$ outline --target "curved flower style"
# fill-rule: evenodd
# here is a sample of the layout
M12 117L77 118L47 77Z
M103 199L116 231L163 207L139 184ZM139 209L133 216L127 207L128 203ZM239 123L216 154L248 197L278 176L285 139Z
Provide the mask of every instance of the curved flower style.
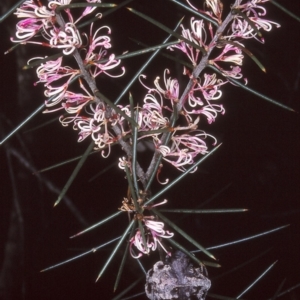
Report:
M72 53L76 48L80 48L82 46L82 42L79 31L77 30L76 26L72 23L66 23L63 31L61 28L53 27L49 32L45 31L44 37L49 40L50 47L55 48L64 49L62 54L68 55Z
M230 44L226 44L222 51L222 53L217 57L209 61L214 64L216 62L220 61L227 62L231 62L241 66L242 65L244 56L241 53L243 52L239 48ZM235 53L235 54L224 56L230 51L236 52ZM243 45L239 43L239 45L243 46Z
M141 131L155 130L160 129L167 127L169 123L169 119L168 118L164 116L162 100L162 98L160 99L162 103L159 103L155 96L152 94L147 94L144 99L144 103L141 109L141 120L142 122L140 128Z
M56 9L57 6L61 6L70 4L72 0L54 0L54 1L52 0L51 2L50 0L48 4L49 8L54 9Z
M196 20L193 18L191 18L191 30L189 29L185 29L183 25L181 25L182 29L182 36L187 39L203 48L207 48L206 39L207 41L207 35L206 31L204 27L204 21L202 20ZM200 55L200 50L196 49L183 41L178 44L170 46L167 49L173 50L173 48L177 48L187 55L187 56L194 66L196 66L199 61Z
M222 13L223 9L223 5L221 1L219 0L205 0L205 3L207 7L211 9L211 11L206 11L208 10L201 11L202 12L208 15L212 18L216 20L220 25L221 21ZM189 0L186 0L187 2L194 10L199 11L201 10L198 9L189 2Z
M161 88L158 82L160 78L161 77L157 77L154 82L154 86L155 85L157 90L165 99L169 99L171 101L172 105L172 106L179 101L179 84L177 79L175 79L167 78L167 74L171 74L170 73L169 69L165 69L164 74L164 82L166 89L165 91L163 88Z
M113 69L119 65L121 61L115 58L115 54L111 54L105 63L100 63L100 61L105 59L107 55L107 49L111 48L110 37L107 35L98 35L101 30L107 29L109 35L111 33L111 29L107 26L103 26L97 29L94 34L92 34L93 22L90 29L89 44L88 50L85 57L84 62L89 67L89 71L91 75L95 78L102 73L103 73L111 77L120 77L124 75L125 71L124 67L122 67L122 73L118 75L112 75L106 71ZM94 51L99 48L98 52Z

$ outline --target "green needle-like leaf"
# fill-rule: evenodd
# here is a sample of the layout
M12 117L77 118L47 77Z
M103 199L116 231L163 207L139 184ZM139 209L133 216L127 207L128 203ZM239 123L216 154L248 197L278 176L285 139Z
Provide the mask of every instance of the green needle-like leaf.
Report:
M299 288L300 287L300 283L299 283L295 285L280 293L277 297L278 298L283 297L281 296L285 296L284 295L289 293L295 289ZM270 298L266 300L271 300Z
M118 6L116 5L118 4L108 3L91 3L85 2L83 3L76 3L65 5L58 6L55 11L58 13L62 10L68 9L71 8L94 7L106 7L110 8Z
M148 249L146 238L145 233L145 231L141 220L138 220L138 224L140 232L141 232L143 244L144 245L144 249Z
M55 117L51 119L36 126L31 128L24 131L22 132L25 134L30 133L28 132L32 132L44 127L48 126L48 125L53 123L57 121L57 116L55 116Z
M115 166L115 165L114 161L113 163L109 165L103 169L87 181L89 182L89 183L97 178L106 172L110 169ZM96 152L99 152L97 151L90 153L92 154Z
M217 268L221 268L222 266L220 264L204 260L202 260L202 262L205 266Z
M36 115L45 107L45 104L43 104L40 106L32 113L20 124L11 132L1 141L0 140L0 145L1 145L5 142L16 133L27 123Z
M95 247L88 251L71 258L62 262L49 267L42 270L39 272L44 272L53 269L62 265L70 262L82 257L91 253L95 253L98 250L116 241L122 237L120 236L118 237L113 239L108 242L105 243L100 245L100 246Z
M221 265L216 263L205 261L201 260L203 261L198 260L193 254L181 245L175 241L176 240L169 238L171 239L167 239L171 244L179 250L186 254L188 256L194 261L198 264L200 265L204 265L217 268L221 267Z
M273 249L271 248L270 248L256 256L245 262L244 262L241 264L217 276L212 278L215 282L218 279L228 275L246 266L255 261L259 258L270 252Z
M137 211L139 211L139 206L137 200L138 200L136 192L134 188L134 187L131 176L129 169L127 165L125 165L126 178L127 178L128 183L131 195L132 196L136 212ZM129 201L131 200L129 199L128 199Z
M225 76L226 79L230 81L232 83L257 96L275 105L287 110L294 112L296 112L295 110L273 99L254 90L243 84L237 80L233 78ZM219 69L214 66L210 65L207 66L212 69L219 74L223 76L224 76L219 70Z
M129 99L130 107L131 117L135 116L134 115L134 102L132 94L129 92Z
M123 212L119 211L111 215L97 223L78 233L70 237L70 239L74 238L96 228L97 227L111 220L116 217L122 213Z
M279 295L280 291L281 291L286 280L286 278L284 278L278 287L274 295L271 299L271 300L275 300Z
M136 259L135 259L142 271L145 276L146 276L147 273L139 258L138 258Z
M289 225L290 224L282 226L263 232L255 235L254 235L237 240L223 244L215 246L209 247L206 248L209 250L214 249L218 249L223 247L230 246L234 244L236 244L260 237L277 231L288 227ZM199 250L194 250L196 251L191 251L194 252L199 252Z
M285 13L293 18L299 22L300 22L300 17L296 15L287 9L283 6L278 3L277 1L273 0L269 0L272 4L281 10Z
M75 157L64 161L53 165L42 169L35 172L34 174L41 173L57 168L69 163L80 160L83 156L84 155L80 155L80 156ZM97 151L93 151L89 153L89 155L96 154L94 153L99 153L100 150L95 150Z
M185 61L178 58L179 57L175 57L172 55L166 54L168 53L161 52L160 55L173 61L176 63L178 63L191 69L193 69L193 65ZM149 46L143 43L142 42L132 38L129 39L133 41L137 44L140 45L145 48L142 50L148 49ZM171 44L171 41L170 43L167 44ZM176 43L178 43L177 41Z
M253 287L260 279L266 275L268 271L270 271L277 262L276 260L275 262L270 265L258 278L253 281L253 283L252 283L241 293L236 297L238 299Z
M132 172L133 182L135 190L137 197L139 197L138 192L139 194L139 189L137 179L136 169L137 163L137 146L138 128L139 130L138 126L134 126L132 129L132 152ZM138 120L139 112L137 107L135 114L135 121L138 125ZM134 114L131 114L132 118L134 117ZM138 211L140 211L140 210L138 207Z
M124 267L127 257L128 259L128 255L129 247L130 243L128 242L125 249L120 266L118 272L114 286L114 293L117 290L121 277ZM130 235L129 240L130 240L134 233L135 228L133 225Z
M142 136L146 136L150 135L148 136L158 135L164 133L170 132L171 129L169 128L161 128L163 129L152 130L140 132L138 132L138 136L140 137Z
M175 41L167 43L154 46L150 46L140 50L135 51L120 55L116 56L115 59L125 59L133 57L140 55L146 54L146 53L161 49L166 48L170 46L175 45L179 43L179 40L178 40L176 41ZM96 63L100 63L101 64L105 63L110 60L108 59L103 59L99 61L96 61ZM132 39L130 39L134 41L136 40Z
M123 242L129 231L135 222L133 219L127 227L124 233L116 246L107 260L101 271L99 273L98 278L97 276L96 282L98 281L103 274L106 269L113 258Z
M8 54L13 51L19 46L22 44L20 43L18 43L16 44L8 49L8 50L4 52L5 55Z
M206 295L210 298L224 300L237 300L237 298L228 297L216 294L210 293L209 293ZM239 299L242 300L244 299Z
M204 55L206 54L206 50L193 42L185 38L181 35L177 33L161 23L142 13L132 8L127 8L128 10L144 19L158 27L179 39L179 40L183 41L196 49L200 50L203 54Z
M11 137L15 134L26 124L35 116L44 108L45 108L45 104L43 104L40 106L32 113L20 124L10 133L1 141L0 142L0 146ZM51 103L52 99L53 99L57 96L55 95L54 95L45 102L50 103ZM78 77L79 76L75 76L71 81L69 84L73 83Z
M180 234L191 243L206 254L206 255L215 260L217 259L208 251L196 241L191 237L184 231L174 223L167 218L163 215L157 210L153 208L152 209L152 210L160 219L171 227Z
M124 295L131 290L142 280L144 280L144 277L141 277L135 281L125 289L122 292L112 299L113 300L120 300L123 296ZM146 292L141 293L143 294Z
M233 213L249 211L246 209L242 209L236 208L234 209L159 209L160 212L164 212L179 213L198 214L218 213Z
M94 146L94 141L92 141L89 146L84 153L82 157L79 161L77 165L71 175L61 192L59 196L54 205L54 207L58 205L60 201L61 201L72 183L76 177L78 173L81 168L92 150Z
M189 257L196 263L199 265L203 265L203 263L198 259L189 251L181 245L174 240L175 239L170 238L166 240L168 241L168 242L176 248L184 253Z
M26 1L27 0L21 0L19 1L14 5L4 14L0 17L0 24L3 21L13 13L22 3Z

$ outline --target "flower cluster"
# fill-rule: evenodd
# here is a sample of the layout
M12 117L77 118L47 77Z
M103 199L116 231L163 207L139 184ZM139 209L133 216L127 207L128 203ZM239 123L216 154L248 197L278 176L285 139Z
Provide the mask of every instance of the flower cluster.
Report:
M161 242L159 238L172 238L175 234L164 230L164 222L155 221L144 216L143 220L145 227L144 231L146 236L146 245L144 245L143 238L140 230L138 229L135 234L130 241L130 252L133 258L138 258L145 254L149 254L150 250L155 251L158 245L169 255L171 255L164 247ZM133 244L138 250L140 252L136 255L132 248ZM153 217L148 217L151 218Z
M56 59L49 59L45 57L37 57L29 60L28 64L42 61L37 69L37 75L39 79L35 84L43 82L45 89L44 95L48 98L45 102L46 109L45 113L63 110L67 112L59 118L64 127L73 122L73 128L79 131L79 142L90 135L98 148L109 147L116 139L108 128L123 122L123 118L113 110L109 109L102 101L93 94L93 88L95 84L95 79L101 74L112 77L118 77L123 75L125 71L123 67L117 75L110 71L120 66L120 60L115 58L114 54L108 52L111 47L111 29L107 26L103 26L93 31L93 23L91 24L89 34L79 32L76 24L81 19L94 11L96 7L86 7L75 22L71 10L62 6L70 4L72 0L65 0L49 1L47 7L38 5L32 0L26 0L16 12L17 17L24 19L16 25L16 39L11 40L22 44L31 43L58 49L62 51L62 55ZM73 55L79 65L77 69L63 65L63 55ZM70 90L71 84L78 78L82 93ZM88 3L100 3L100 0L87 0ZM84 77L83 70L89 74L89 81ZM84 46L81 37L82 35L86 37L86 42ZM58 8L64 12L65 16L58 12ZM89 86L84 85L82 77ZM41 38L45 39L49 42L40 41ZM77 49L85 50L78 53ZM96 17L101 18L100 13Z
M261 29L269 32L274 24L277 28L281 26L274 22L263 18L266 14L266 10L263 6L259 5L270 0L253 0L242 4L241 4L234 8L232 12L235 14L234 19L231 25L228 35L223 38L229 39L229 40L238 38L247 39L254 38L259 41L263 43L264 41L259 31Z
M34 0L26 0L15 13L16 17L24 19L17 23L16 28L16 35L17 39L11 39L12 41L24 44L29 43L38 44L54 48L63 49L63 54L68 55L72 53L76 48L80 48L82 45L81 35L76 27L76 24L80 19L94 11L95 7L88 7L84 10L79 18L75 22L69 9L64 9L68 19L64 26L59 26L57 23L57 16L56 11L59 7L70 4L72 0L65 0L49 1L48 7L35 4ZM48 42L45 42L31 40L34 36L42 37ZM100 3L102 0L86 0L90 3Z
M161 86L159 76L155 79L154 84L155 88L149 88L140 80L148 91L143 100L142 106L134 110L138 116L139 134L138 139L151 138L155 149L162 154L163 159L182 171L188 166L193 164L197 155L207 153L208 149L205 141L207 137L212 138L212 144L217 144L214 138L197 127L202 117L206 118L209 124L215 121L218 114L224 114L225 110L222 105L216 102L222 97L221 86L228 82L227 77L238 79L242 78L241 69L244 57L241 50L244 46L239 42L231 42L236 39L256 37L257 31L261 28L269 31L272 22L263 21L260 17L265 15L265 9L257 4L266 0L255 0L232 8L233 20L227 36L215 40L216 32L211 23L193 18L190 21L190 28L186 28L181 24L183 40L169 48L170 50L179 49L188 57L193 67L197 66L204 57L204 53L209 53L216 47L221 49L219 55L208 59L207 63L215 66L221 71L226 79L220 79L214 74L205 73L201 78L194 78L191 70L184 66L184 73L193 83L187 94L182 99L178 80L168 76L171 72L166 68L164 75L164 86ZM86 37L87 43L83 48L81 37L76 25L79 20L94 11L95 7L87 7L75 22L70 10L61 6L70 4L71 0L50 1L47 7L36 5L33 0L26 0L15 14L20 18L24 19L17 24L16 42L26 43L30 42L44 45L54 48L61 49L64 55L74 54L75 49L85 48L82 64L92 80L102 74L113 77L123 76L124 72L123 67L120 74L116 75L110 72L120 65L120 60L116 59L115 55L107 52L111 48L110 27L102 26L95 30L91 24L89 35L83 33ZM93 139L98 149L108 148L108 154L101 153L106 157L110 152L110 146L118 140L117 134L111 128L118 126L123 137L131 132L132 127L124 117L108 106L85 87L80 79L80 86L84 93L77 93L70 90L71 83L78 77L83 77L82 68L74 69L68 66L63 66L63 57L54 60L50 60L40 65L37 70L39 80L45 87L46 104L48 108L45 112L64 110L67 114L60 117L60 121L65 127L73 122L73 128L79 131L79 137L78 141L82 141L89 136ZM216 0L206 0L206 13L221 25L222 6L221 2ZM167 131L172 132L171 139L166 145L161 139ZM131 119L131 111L128 106L117 106ZM57 14L58 8L65 13L67 20L62 23L62 14ZM43 37L48 43L31 40L35 37ZM101 0L86 0L90 3L99 3ZM180 116L173 123L175 112ZM231 63L230 68L223 68L226 63ZM181 106L177 112L179 102Z
M212 138L214 146L216 143L216 139L203 131L198 129L198 124L202 115L207 119L208 123L212 123L216 118L218 113L222 113L226 112L221 104L213 104L212 101L218 100L221 96L220 86L225 83L221 80L217 80L215 74L211 75L205 74L203 83L197 82L188 95L188 99L182 109L181 113L181 125L170 127L172 113L176 110L176 106L179 100L179 84L177 79L168 78L169 71L167 68L164 73L164 83L165 87L161 87L158 76L154 82L155 88L148 88L141 80L141 82L148 90L148 94L145 96L143 104L139 111L139 127L141 132L150 131L149 134L144 133L141 138L152 136L154 148L162 154L164 160L175 166L179 171L184 171L186 167L193 164L196 157L200 154L206 154L208 149L205 140L208 137ZM162 143L161 138L165 130L172 132L172 136L168 145Z
M211 23L206 27L204 20L197 20L193 17L190 22L190 28L185 28L182 24L182 36L186 39L198 46L197 48L192 45L187 43L183 40L179 44L168 47L170 50L179 49L186 55L194 67L198 65L203 56L199 47L201 47L204 53L210 53L216 46L222 49L220 55L213 59L209 59L209 63L217 67L225 77L232 77L236 79L242 78L241 70L240 66L242 65L244 56L241 53L244 46L239 40L253 38L261 42L265 42L260 31L261 30L270 31L273 25L280 27L278 23L262 18L266 15L266 10L261 4L269 0L252 0L241 5L242 1L238 1L239 5L232 7L232 11L233 19L227 33L215 39L214 37L218 35L217 30L214 29ZM223 4L218 0L206 0L205 3L208 8L204 13L209 15L212 19L217 20L220 25L222 24L221 17L223 8ZM223 69L217 62L226 62L233 63L229 69ZM192 8L198 11L202 11L195 7L187 1Z
M102 156L107 157L110 153L111 145L117 141L119 137L116 137L110 128L118 124L123 128L124 118L113 110L111 110L109 116L107 116L107 109L104 103L93 103L89 105L90 112L87 113L91 116L60 117L62 125L67 125L71 122L75 122L73 127L75 130L79 130L79 137L78 141L80 142L89 136L93 139L98 149L108 148L107 155L102 150ZM128 113L128 107L122 108L122 106L117 106ZM122 134L124 137L127 133L124 128Z

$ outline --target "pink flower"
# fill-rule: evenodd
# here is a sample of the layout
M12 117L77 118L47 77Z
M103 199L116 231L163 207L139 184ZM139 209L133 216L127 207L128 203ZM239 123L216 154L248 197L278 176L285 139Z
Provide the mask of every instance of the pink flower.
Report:
M35 36L37 32L38 32L42 29L47 29L53 26L53 19L55 15L55 11L50 11L44 6L38 6L31 0L27 0L18 8L14 14L19 18L26 18L18 22L16 26L16 34L17 40L11 38L11 41L20 43L25 42Z
M169 123L169 119L163 115L162 97L161 100L160 104L153 94L147 94L144 99L144 103L142 107L141 114L141 119L142 123L141 126L141 131L154 130L155 130L167 127Z
M214 141L214 145L216 144L217 140L212 136L200 130L195 130L187 134L177 135L173 135L171 139L171 146L160 145L159 139L154 139L155 147L160 151L163 156L163 160L167 161L181 171L186 171L186 166L194 164L194 159L197 155L202 154L202 155L206 154L208 149L204 140L208 137L211 137Z
M196 83L193 88L188 95L188 100L183 107L185 114L184 114L188 122L192 122L192 114L198 115L203 114L207 117L208 123L212 123L216 118L218 113L225 113L223 106L218 104L212 104L211 101L217 100L221 97L222 93L220 89L221 85L228 83L220 79L217 79L216 74L204 74L204 79L203 83L199 82Z
M78 23L79 19L80 20L87 15L91 13L96 9L98 8L96 6L92 7L94 6L87 6L81 15L76 21L75 23ZM89 3L101 3L101 0L85 0Z
M201 83L199 83L199 87L202 92L205 99L208 100L215 100L219 99L222 95L222 93L220 89L220 86L227 83L220 79L217 79L216 74L211 74L213 75L208 74L204 74L204 81L201 85Z
M206 0L205 3L208 7L210 7L213 13L216 17L219 22L221 21L222 12L223 8L223 5L220 0Z
M62 103L62 107L70 114L79 113L84 106L89 102L93 100L93 97L84 95L80 93L75 93L68 91L66 91L64 95L64 102Z
M243 52L239 48L230 44L226 44L222 51L222 53L217 57L209 61L214 64L215 62L220 61L227 62L231 62L241 66L243 61L244 56L241 53ZM234 54L228 55L224 55L230 51L234 51L236 53ZM242 46L244 45L239 44Z
M272 29L272 25L274 25L278 28L281 25L272 21L261 18L261 17L266 15L266 9L262 6L256 4L266 2L266 0L252 0L238 6L236 9L241 10L255 25L258 30L262 29L266 31L270 31ZM247 39L254 38L260 42L264 42L264 39L260 37L260 38L257 37L257 33L245 18L238 14L236 14L232 23L231 28L232 33L223 37L228 39L241 38Z
M19 40L14 40L12 39L13 42L21 42L26 41L32 38L44 25L43 21L35 18L28 18L24 20L18 22L16 26L16 36L18 39Z
M206 40L207 36L206 31L204 27L204 21L202 20L194 20L194 18L191 18L191 30L189 29L185 29L181 24L182 30L182 36L187 39L201 47L206 48ZM168 49L173 50L173 48L177 48L186 54L191 62L192 62L193 66L196 66L198 62L200 50L196 49L183 41L178 44L168 47Z
M161 88L158 82L160 78L161 77L157 77L154 82L155 85L158 92L162 94L164 98L171 100L172 106L174 103L179 101L179 84L177 79L175 79L167 78L167 74L168 74L171 72L167 69L165 69L164 76L164 82L166 89L165 91L163 88Z
M225 110L223 106L221 105L213 104L209 104L204 106L200 109L195 109L188 111L184 106L184 109L186 113L186 118L190 120L191 121L192 120L190 115L194 115L192 114L198 115L202 114L205 115L209 124L213 123L217 117L218 113L224 114L225 112Z
M37 69L37 75L40 80L35 83L44 82L46 87L53 83L53 82L61 79L65 77L69 77L67 81L69 83L74 77L80 73L79 70L77 70L67 66L66 67L62 67L62 57L60 57L56 60L52 61L48 61L44 63L41 64ZM36 59L42 59L39 57L32 59L28 61L28 63L33 60Z
M212 18L216 20L220 23L222 14L223 6L220 0L205 0L205 4L213 11L211 12L206 10L202 11L203 10L198 9L189 2L189 0L186 0L188 3L194 10L199 11L208 15Z
M112 32L108 26L103 26L97 29L93 35L92 33L93 25L92 23L90 30L89 43L89 47L84 60L85 64L90 67L90 73L95 79L99 74L104 73L111 77L119 77L124 75L125 70L122 66L122 73L118 75L113 75L107 72L107 71L115 68L119 65L121 61L116 59L114 54L111 54L108 59L105 63L100 63L100 61L106 59L107 51L103 49L111 49L110 37L106 35L98 35L101 30L107 29L109 35Z
M158 221L148 220L152 217L144 217L143 222L144 220L145 227L146 247L144 246L142 235L139 229L136 232L135 236L131 238L130 243L130 252L132 257L137 258L141 257L144 254L149 254L150 250L155 251L157 248L158 243L169 256L171 254L165 249L160 240L160 238L172 238L175 234L164 230L164 223ZM132 247L133 245L137 248L140 253L138 255L134 255Z
M67 55L71 54L75 49L80 47L82 46L82 42L80 34L76 27L73 23L66 23L63 31L61 28L54 27L48 32L50 33L46 32L45 33L44 37L48 39L49 41L50 47L55 48L63 49L63 54Z
M47 98L53 97L51 100L46 102L46 107L51 107L57 104L63 100L66 94L69 84L74 77L78 75L80 71L67 66L62 68L62 56L56 60L46 62L41 64L37 69L37 75L40 80L35 83L43 82L45 87L47 88L44 93ZM66 77L68 78L63 84L61 83L57 86L53 86L53 82L56 82ZM30 59L29 62L35 59L41 59L41 57ZM66 96L70 97L70 93ZM65 108L68 106L66 104Z

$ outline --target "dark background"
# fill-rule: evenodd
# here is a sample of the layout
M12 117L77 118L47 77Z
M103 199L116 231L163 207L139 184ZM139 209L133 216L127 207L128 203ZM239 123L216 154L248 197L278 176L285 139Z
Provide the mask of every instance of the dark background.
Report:
M115 149L108 159L104 159L98 154L90 156L67 194L67 198L53 210L53 204L75 166L74 162L34 176L36 171L82 154L89 144L88 140L77 144L77 133L70 128L63 128L57 120L58 114L44 115L40 113L0 148L1 183L0 188L0 299L111 299L138 279L139 283L125 295L129 296L143 291L144 277L135 260L129 257L119 288L116 293L112 294L114 282L122 256L124 245L97 284L93 283L114 246L109 246L90 255L44 273L40 270L70 258L110 240L123 232L128 221L126 214L74 240L69 240L70 236L114 213L127 193L127 187L123 172L117 166L118 158L122 156L120 149ZM208 268L209 276L212 281L211 293L235 298L270 265L278 260L273 269L245 295L242 299L267 299L273 296L281 283L285 279L281 292L300 283L299 234L299 217L300 213L299 196L299 114L284 110L234 86L226 85L223 89L222 101L227 114L218 117L215 123L208 126L204 118L200 127L217 137L218 141L223 143L220 149L203 163L197 172L187 177L162 197L169 200L167 208L248 208L249 212L241 214L211 214L187 216L167 215L204 246L209 247L237 240L284 225L291 224L287 228L253 240L212 251L222 265L220 269ZM266 67L267 73L263 74L247 56L242 72L249 81L249 86L299 111L299 65L299 23L270 4L266 4L269 18L281 24L281 29L274 29L269 33L263 32L266 42L264 46L253 40L244 43ZM21 47L7 55L2 55L11 45L9 39L14 30L15 18L11 16L1 24L0 62L1 72L0 135L2 139L44 101L42 86L32 87L36 79L34 70L22 71L21 67L32 57L56 52L36 46ZM165 33L123 9L103 20L112 28L112 42L116 54L140 48L127 37L134 38L150 45L159 44L166 37ZM132 6L173 28L181 16L186 15L185 25L189 24L189 14L179 9L171 1L132 1ZM112 99L118 96L124 86L150 54L122 62L127 72L123 79L103 79L99 85L101 91ZM149 86L157 76L163 77L164 68L169 67L172 77L180 77L181 68L163 57L158 57L146 71ZM140 259L147 271L160 258L156 252ZM166 164L160 178L176 178L180 173ZM299 15L299 1L280 1L287 8ZM136 101L141 101L145 92L137 83L131 90ZM279 299L300 299L299 289L295 289ZM269 251L243 267L229 274L225 273L261 254ZM195 249L176 234L176 239L190 250ZM106 173L91 180L97 174L109 165L113 165ZM0 5L3 13L10 7L4 0ZM148 162L143 153L138 157L142 165ZM156 193L161 187L155 184L151 192ZM198 258L208 260L203 254L198 254ZM143 294L136 299L146 299Z

